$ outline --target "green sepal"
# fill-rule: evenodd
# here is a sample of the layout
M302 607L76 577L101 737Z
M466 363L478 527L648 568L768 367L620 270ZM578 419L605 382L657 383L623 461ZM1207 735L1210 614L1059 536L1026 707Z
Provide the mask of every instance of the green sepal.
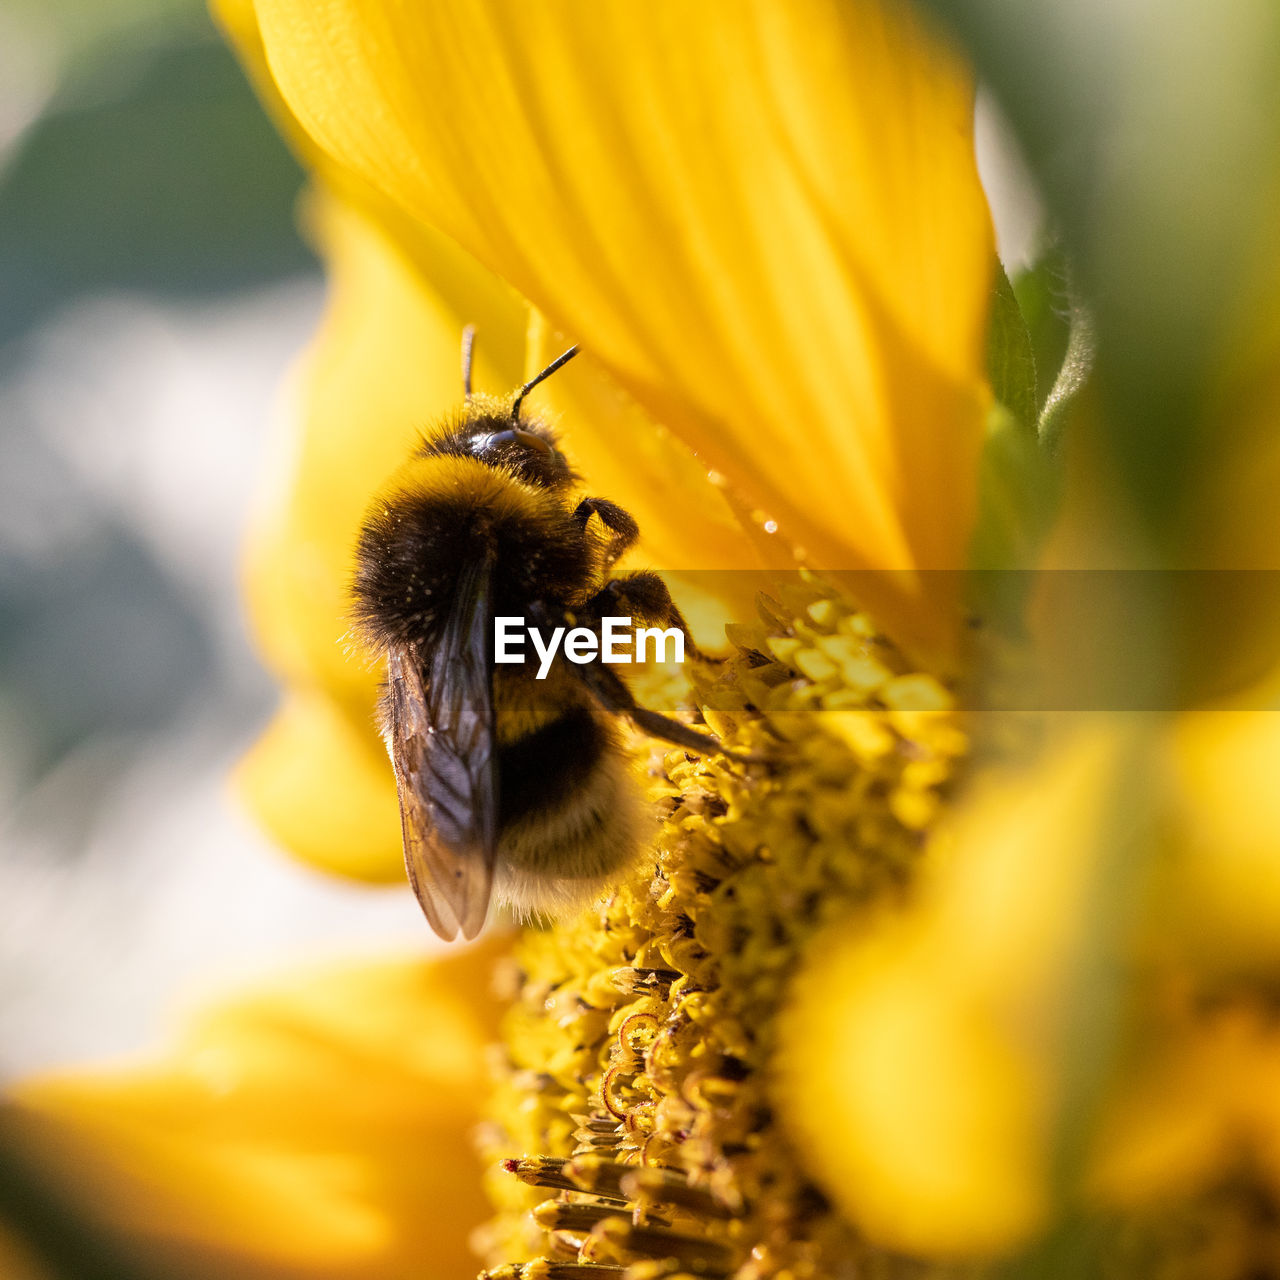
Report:
M1033 430L1039 414L1036 361L1030 332L1013 285L997 261L987 342L987 372L996 401L1003 406L1024 426Z
M1025 319L1016 289L997 262L987 349L987 365L994 398L987 420L979 479L979 516L968 559L972 568L983 570L1023 569L1033 566L1056 511L1058 486L1055 466L1041 446L1037 428L1043 407L1037 389L1037 361L1032 332ZM1033 303L1041 297L1038 285L1029 293Z
M1037 374L1037 396L1036 419L1040 416L1061 369L1069 343L1072 302L1069 271L1060 245L1051 239L1041 249L1033 263L1014 272L1010 282L1028 332Z

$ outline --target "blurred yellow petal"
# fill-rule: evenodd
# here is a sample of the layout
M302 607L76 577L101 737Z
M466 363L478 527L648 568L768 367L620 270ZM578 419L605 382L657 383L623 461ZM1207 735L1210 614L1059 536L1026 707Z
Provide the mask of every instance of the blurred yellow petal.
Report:
M1050 1213L1051 1139L1069 1065L1065 1011L1073 1008L1073 965L1087 943L1098 895L1100 836L1116 777L1126 776L1129 731L1098 725L1068 740L1031 771L991 781L960 816L936 855L935 871L912 910L866 937L845 927L805 966L783 1034L777 1096L821 1185L876 1243L931 1256L1000 1254L1029 1239Z
M381 740L370 732L372 710L366 706L353 718L339 702L324 692L286 692L283 704L237 770L240 795L254 818L284 847L314 865L339 874L367 881L401 883L404 877L399 813L394 776Z
M1274 1022L1241 979L1271 988L1280 972L1280 817L1273 780L1280 757L1280 726L1274 713L1196 712L1179 718L1121 717L1058 718L1058 743L1021 775L989 779L934 844L934 872L906 912L863 938L844 931L813 957L797 984L780 1069L778 1100L811 1154L814 1174L875 1242L926 1254L1000 1255L1024 1244L1048 1221L1057 1196L1082 1193L1113 1210L1187 1203L1248 1162L1272 1179L1280 1174L1280 1059ZM1113 1005L1117 982L1124 984L1125 1022ZM1076 1153L1064 1176L1064 1142Z
M1143 1048L1143 1061L1131 1070L1102 1127L1089 1178L1090 1191L1099 1201L1114 1206L1138 1207L1184 1199L1205 1190L1248 1155L1257 1155L1250 1140L1261 1081L1272 1094L1280 1079L1277 1035L1253 1009L1228 1007L1210 1014L1204 1026L1182 1025L1170 1034L1153 1034Z
M1244 976L1260 977L1269 983L1280 977L1280 786L1280 715L1273 711L1194 711L1177 719L1170 741L1170 851L1161 862L1151 893L1147 945L1175 962L1193 965L1204 980L1214 983Z
M164 1275L207 1278L418 1280L467 1274L476 1266L465 1240L486 1213L470 1131L477 1122L484 1049L496 1031L497 1007L487 988L500 942L435 961L411 960L334 967L274 982L200 1015L165 1057L114 1070L69 1073L22 1083L4 1117L7 1136L141 1262Z
M320 147L419 221L439 227L530 300L555 327L580 339L619 386L726 478L741 502L778 524L778 538L826 568L954 568L963 564L972 518L983 399L982 354L992 255L989 222L972 155L970 83L955 59L899 5L815 0L784 6L599 5L486 3L407 6L364 0L258 0L268 63L290 109ZM893 581L903 627L938 641L946 603L919 603L920 581Z
M875 1244L918 1254L994 1254L1030 1233L1044 1219L1049 1201L1042 1138L1048 1124L1036 1062L1002 1039L981 1003L945 981L935 948L907 941L890 930L885 936L814 948L786 1024L777 1090L802 1158L821 1187Z

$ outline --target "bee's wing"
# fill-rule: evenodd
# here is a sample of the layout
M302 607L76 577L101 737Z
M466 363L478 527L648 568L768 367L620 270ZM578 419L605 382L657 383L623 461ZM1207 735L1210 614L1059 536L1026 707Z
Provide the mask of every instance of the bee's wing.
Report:
M464 938L473 939L483 928L491 892L496 842L497 793L493 747L488 566L478 565L464 572L439 644L427 656L407 647L393 649L389 656L389 746L396 773L407 873L426 917L438 936L451 941L460 930Z

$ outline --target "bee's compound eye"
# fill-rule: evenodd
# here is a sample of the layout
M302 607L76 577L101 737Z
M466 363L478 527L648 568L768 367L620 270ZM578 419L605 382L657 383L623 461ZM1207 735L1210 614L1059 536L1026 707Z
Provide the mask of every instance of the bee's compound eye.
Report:
M475 452L482 453L491 448L517 444L545 455L553 454L554 450L548 442L536 435L518 428L511 428L506 430L477 438L472 447Z
M511 433L515 440L527 447L544 454L550 454L554 452L551 445L541 437L515 427Z

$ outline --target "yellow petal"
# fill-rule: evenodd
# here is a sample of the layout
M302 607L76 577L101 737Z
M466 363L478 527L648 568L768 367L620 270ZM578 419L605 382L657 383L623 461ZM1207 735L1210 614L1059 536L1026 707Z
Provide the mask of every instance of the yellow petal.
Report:
M1030 1235L1048 1212L1047 1166L1043 1144L1047 1123L1044 1081L1033 1058L1003 1038L979 1000L940 982L936 950L911 944L891 931L887 935L816 949L797 989L795 1007L784 1026L782 1064L777 1085L783 1113L812 1176L874 1244L924 1255L997 1254Z
M709 479L705 466L673 435L656 422L588 354L566 367L540 393L548 410L558 418L568 454L593 494L621 501L640 526L640 539L618 568L660 568L698 644L713 651L724 647L726 623L753 616L756 594L773 586L774 577L760 570L768 561L768 549L754 544L719 478ZM537 316L530 332L528 367L531 377L571 344L565 336L553 333Z
M465 1237L487 1214L469 1130L478 1122L483 1050L496 1030L496 1007L487 986L499 945L493 943L433 963L417 960L331 968L275 982L201 1015L165 1057L112 1071L70 1073L19 1085L5 1117L5 1133L135 1257L163 1275L206 1278L422 1280L466 1274L477 1265Z
M661 425L655 423L589 358L580 359L538 395L559 416L571 459L593 492L623 500L641 524L641 551L648 562L665 568L732 569L751 567L759 559L722 493L707 482L706 468ZM442 264L439 234L406 217L354 172L336 164L315 145L290 112L270 77L252 0L213 0L214 11L268 110L304 162L323 178L325 189L339 194L341 204L358 208L413 265L432 293L456 286L455 310L470 315L467 277ZM531 318L523 369L530 378L570 344L570 339L552 332L536 313ZM495 336L480 322L478 388L499 394L514 388L515 382L484 382L486 349ZM351 421L350 448L357 457L366 443L358 420ZM344 232L320 230L321 247L332 250ZM371 391L387 371L368 363ZM334 306L356 311L361 294L350 300L336 299ZM381 313L357 320L352 327L376 327ZM452 373L444 388L456 399L457 381ZM344 275L354 274L359 265L349 264ZM707 643L723 642L722 632ZM723 589L729 578L716 579ZM403 260L391 270L403 270Z
M402 883L404 875L399 812L394 776L382 743L371 731L372 707L366 707L354 721L339 702L324 692L287 692L282 707L238 768L239 793L251 814L279 844L310 863L341 875L373 882Z
M575 468L588 479L592 492L622 498L642 529L639 550L646 561L667 570L711 570L749 568L757 563L751 544L721 491L708 477L705 466L660 424L655 422L611 379L589 353L565 368L538 393L547 407L556 414ZM536 317L530 333L528 368L537 372L571 344L566 336L552 332Z
M1075 964L1096 917L1101 829L1116 777L1125 775L1128 732L1099 726L1063 744L1033 771L994 780L957 821L919 903L869 936L846 926L804 966L781 1041L777 1099L822 1187L876 1243L928 1255L997 1255L1028 1240L1050 1213L1054 1126L1062 1101Z
M1275 782L1280 766L1280 715L1265 711L1198 711L1179 717L1171 741L1170 847L1151 889L1146 946L1172 964L1191 964L1209 982L1252 976L1272 983L1280 973L1280 791Z
M1138 1207L1190 1197L1211 1187L1223 1172L1254 1153L1248 1149L1257 1109L1257 1084L1264 1080L1273 1093L1278 1063L1276 1037L1254 1011L1229 1007L1163 1035L1153 1034L1142 1047L1142 1061L1132 1067L1102 1126L1089 1176L1089 1191L1097 1201L1112 1206Z
M972 516L982 400L982 351L991 260L990 227L972 156L970 84L953 57L899 5L811 0L792 5L544 4L393 5L385 0L258 0L268 64L291 110L319 146L418 221L439 227L529 299L555 327L580 339L617 383L723 476L746 505L779 523L778 536L824 568L954 568L963 563ZM890 584L916 631L940 625L917 580Z

